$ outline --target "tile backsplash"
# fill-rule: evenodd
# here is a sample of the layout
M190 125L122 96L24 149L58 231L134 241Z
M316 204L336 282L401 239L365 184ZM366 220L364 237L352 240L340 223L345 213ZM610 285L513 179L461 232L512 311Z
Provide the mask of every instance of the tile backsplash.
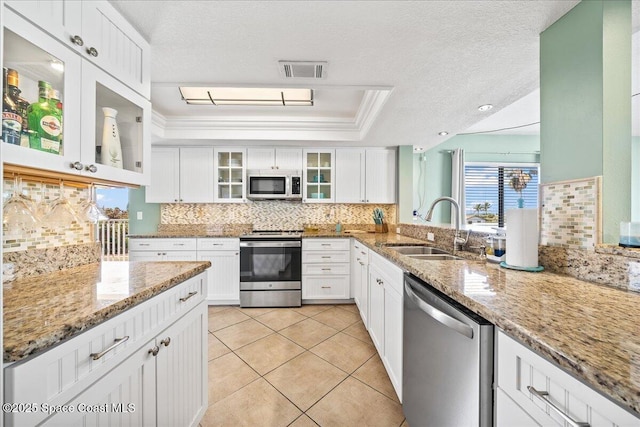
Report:
M345 224L373 224L373 209L378 207L383 210L387 223L396 224L396 205L326 204L318 204L272 201L260 201L240 204L162 204L161 209L161 225L172 224L253 224L253 228L262 230L289 229L303 229L305 224L334 224L339 221Z
M93 242L92 231L92 224L74 222L65 227L48 227L45 223L30 232L11 230L3 225L3 252L14 252L35 249L40 249L88 243ZM55 184L45 184L30 182L22 182L22 193L32 199L37 204L42 201L49 202L59 196L59 186ZM79 189L65 186L65 196L74 209L78 209L83 201L89 197L89 190L85 188ZM14 180L4 179L3 203L10 197L14 189Z
M601 177L593 177L583 179L542 184L540 186L540 217L540 245L557 246L574 249L594 249L596 245L601 243L602 230L601 219Z

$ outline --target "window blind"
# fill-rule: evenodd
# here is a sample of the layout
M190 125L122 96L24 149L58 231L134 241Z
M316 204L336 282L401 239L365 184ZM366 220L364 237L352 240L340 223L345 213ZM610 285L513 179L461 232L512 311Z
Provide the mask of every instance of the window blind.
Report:
M524 207L537 207L538 201L538 182L539 176L537 164L518 165L510 164L490 164L465 164L465 181L466 203L465 212L468 223L489 223L504 227L504 212L508 209L517 208L520 194L509 185L511 178L517 174L527 181L526 186L522 191L522 197L524 201Z

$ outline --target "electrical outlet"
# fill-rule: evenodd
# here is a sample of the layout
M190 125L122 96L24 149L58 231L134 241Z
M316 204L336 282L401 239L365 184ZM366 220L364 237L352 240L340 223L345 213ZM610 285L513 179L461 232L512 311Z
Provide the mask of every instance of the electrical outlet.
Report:
M142 211L138 211L137 210L136 215L137 220L142 220L143 218L143 213Z
M427 240L430 241L435 241L434 233L428 232L427 235Z

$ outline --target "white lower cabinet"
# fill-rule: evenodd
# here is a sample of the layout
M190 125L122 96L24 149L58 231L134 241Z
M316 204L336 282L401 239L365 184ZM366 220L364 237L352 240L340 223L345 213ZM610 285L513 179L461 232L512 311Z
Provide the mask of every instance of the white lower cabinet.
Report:
M368 326L368 299L369 257L369 249L355 239L352 239L351 252L351 281L352 295L358 308L365 327Z
M4 414L4 425L14 426L46 425L52 426L197 426L207 407L208 399L207 376L207 308L205 300L207 273L202 273L32 358L5 367L4 397L6 404L36 402L36 410Z
M129 261L197 261L196 243L196 239L190 238L129 238Z
M302 300L347 300L351 298L350 274L350 240L342 238L337 239L315 238L307 238L302 240Z
M235 238L197 238L197 259L200 261L210 261L212 265L209 277L208 292L207 299L210 304L239 304L240 276L239 239Z
M592 427L609 426L640 426L640 419L565 372L561 369L496 328L497 354L497 375L496 426L533 425L554 426L577 425L582 422Z
M400 401L402 401L403 337L403 272L399 267L372 251L369 255L370 262L369 266L368 295L369 300L368 309L368 330L381 358Z

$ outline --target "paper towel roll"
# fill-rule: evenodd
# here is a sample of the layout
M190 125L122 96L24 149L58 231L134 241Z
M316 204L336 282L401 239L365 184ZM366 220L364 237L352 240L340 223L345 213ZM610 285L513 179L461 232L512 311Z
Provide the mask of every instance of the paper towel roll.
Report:
M538 231L537 208L519 208L506 210L506 226L507 230L506 249L506 263L511 266L522 267L538 267Z

